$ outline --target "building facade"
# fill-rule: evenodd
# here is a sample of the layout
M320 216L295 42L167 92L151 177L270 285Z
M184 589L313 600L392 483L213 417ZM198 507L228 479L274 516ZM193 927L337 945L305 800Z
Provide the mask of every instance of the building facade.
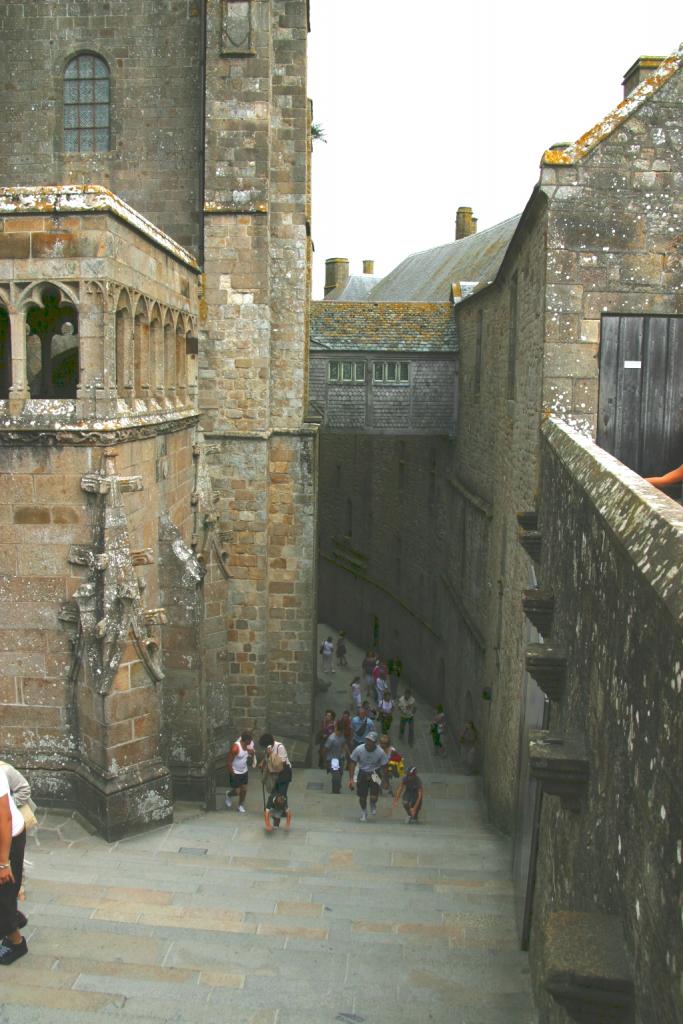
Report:
M158 3L82 0L35 7L3 4L0 28L13 53L0 74L5 142L0 159L0 312L2 508L11 541L3 548L2 743L7 757L28 773L38 798L77 804L109 838L171 818L173 793L212 802L227 747L243 727L272 727L305 750L311 732L315 612L315 427L306 423L310 133L306 85L307 3L281 0L217 1Z

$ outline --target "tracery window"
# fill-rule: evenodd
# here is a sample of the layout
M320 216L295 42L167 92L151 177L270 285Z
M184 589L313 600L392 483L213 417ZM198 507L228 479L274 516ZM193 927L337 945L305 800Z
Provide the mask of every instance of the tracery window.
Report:
M91 53L83 53L70 60L64 73L64 143L66 152L106 152L110 147L110 76L107 64L101 57Z

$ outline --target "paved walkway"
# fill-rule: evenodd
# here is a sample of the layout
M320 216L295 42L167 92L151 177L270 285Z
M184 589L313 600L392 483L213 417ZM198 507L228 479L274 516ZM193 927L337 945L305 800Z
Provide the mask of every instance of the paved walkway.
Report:
M361 825L357 800L348 790L332 796L328 777L318 769L297 770L290 791L295 816L291 832L266 834L262 826L260 786L251 785L246 816L230 810L207 814L190 805L178 805L174 825L110 845L87 832L72 815L42 812L40 830L29 839L27 897L29 955L5 971L0 990L0 1024L111 1024L115 1021L179 1024L324 1024L534 1024L526 955L518 950L513 918L508 845L482 821L478 779L458 774L450 759L430 760L427 710L423 708L415 755L427 789L423 824L413 828L382 798L377 819Z

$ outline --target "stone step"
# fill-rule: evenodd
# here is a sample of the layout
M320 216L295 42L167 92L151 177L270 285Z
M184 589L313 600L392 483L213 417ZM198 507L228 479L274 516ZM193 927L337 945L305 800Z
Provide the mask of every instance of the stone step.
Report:
M408 826L383 798L377 819L361 825L355 796L306 789L323 774L313 769L296 772L290 795L295 814L292 831L266 835L253 787L246 816L224 810L209 815L190 805L179 805L174 825L109 845L83 830L73 815L41 812L42 828L29 839L27 897L29 955L11 968L15 983L2 989L2 1024L62 1024L67 1013L71 1024L111 1024L112 1019L143 1023L262 1024L323 1023L413 1024L420 1017L434 1024L531 1024L536 1020L530 997L527 958L517 947L507 844L482 821L475 781L434 772L424 782L450 795L426 801L424 826Z

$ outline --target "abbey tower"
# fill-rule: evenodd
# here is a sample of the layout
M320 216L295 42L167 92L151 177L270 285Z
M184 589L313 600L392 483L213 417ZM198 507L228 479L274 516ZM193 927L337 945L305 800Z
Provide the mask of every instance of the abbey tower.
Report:
M309 244L309 134L306 76L307 3L301 0L59 0L33 5L3 3L0 24L7 52L0 79L4 111L0 159L0 560L2 749L31 778L37 797L78 805L109 838L171 818L173 793L211 801L226 747L241 727L276 727L291 740L309 738L314 658L315 430L304 422Z

